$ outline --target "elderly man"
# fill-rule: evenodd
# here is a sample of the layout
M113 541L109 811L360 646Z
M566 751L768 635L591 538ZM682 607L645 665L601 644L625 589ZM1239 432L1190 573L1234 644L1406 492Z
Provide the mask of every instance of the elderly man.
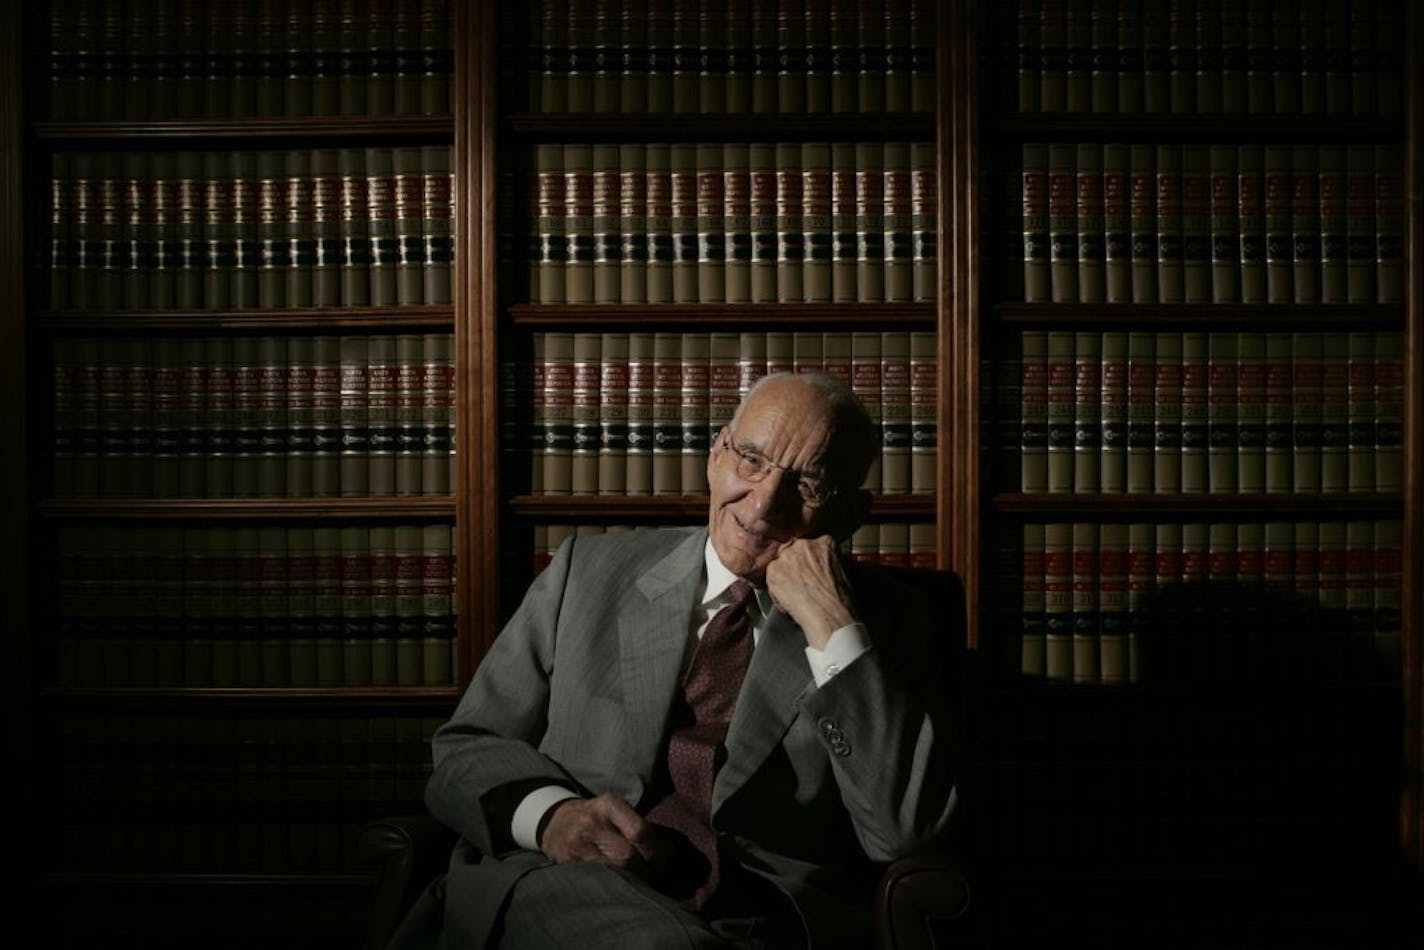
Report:
M452 947L864 947L869 941L869 894L875 863L903 856L944 833L956 803L956 768L938 673L942 667L922 600L881 572L848 563L837 551L869 506L861 484L877 447L876 428L847 387L829 375L766 376L753 388L708 454L708 527L615 533L565 542L486 656L454 715L435 737L435 771L425 795L431 812L462 836L445 879L426 895L396 939L396 946L440 945Z

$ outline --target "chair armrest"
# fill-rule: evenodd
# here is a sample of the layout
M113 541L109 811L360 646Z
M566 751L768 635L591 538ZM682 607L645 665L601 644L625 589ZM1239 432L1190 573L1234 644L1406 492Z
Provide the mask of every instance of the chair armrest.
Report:
M371 822L362 829L358 842L357 863L374 871L376 879L366 934L369 950L380 950L394 933L422 890L445 869L457 836L430 815L395 816Z
M957 922L952 931L968 928L960 925L966 920L971 901L971 886L958 861L947 852L936 852L899 859L888 866L882 875L875 895L875 909L877 944L880 950L929 950L937 945L936 934L952 932L945 924L950 921Z

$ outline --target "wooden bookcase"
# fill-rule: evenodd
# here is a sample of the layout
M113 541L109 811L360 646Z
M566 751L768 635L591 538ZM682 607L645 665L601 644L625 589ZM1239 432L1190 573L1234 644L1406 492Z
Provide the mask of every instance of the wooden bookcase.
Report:
M1053 0L998 5L969 0L915 5L933 14L934 102L917 110L830 113L576 112L531 107L540 21L506 4L453 1L451 116L51 120L44 108L48 67L24 48L45 49L44 14L8 13L0 92L8 168L0 209L6 431L26 462L7 469L6 591L10 605L12 759L36 779L27 804L51 821L28 823L26 849L46 868L33 896L56 902L75 932L163 944L193 932L229 931L235 946L263 936L349 946L368 877L336 860L265 871L239 861L66 867L51 794L64 756L86 763L70 783L112 790L115 743L135 721L212 723L245 768L243 732L306 723L279 761L263 762L218 838L233 846L283 800L269 780L304 755L359 770L361 743L342 738L340 723L373 718L430 724L446 715L534 572L536 528L701 522L706 504L698 494L554 495L528 491L527 404L510 398L510 367L530 354L538 333L934 332L937 450L932 492L876 495L872 521L933 524L933 559L964 578L971 657L973 856L981 880L987 934L1091 933L1102 944L1151 937L1263 936L1284 919L1290 934L1365 934L1424 863L1424 502L1424 254L1421 23L1411 4L1405 8L1400 111L1385 118L1026 112L1002 95L1017 88L1019 10L1036 19ZM49 155L58 151L361 147L378 144L453 144L454 267L449 305L370 308L60 312L48 309L43 259ZM322 334L452 332L458 450L448 498L126 499L55 497L51 489L53 340L81 337L289 336ZM542 144L933 142L936 159L937 282L930 299L891 302L588 304L536 302L529 292L533 152ZM59 684L52 659L54 539L77 527L387 526L398 523L450 523L457 557L454 682L440 687L127 687ZM999 464L1022 446L1003 444L1002 378L1025 331L1185 333L1397 332L1403 343L1402 487L1384 493L1024 493ZM1386 304L1027 303L1013 278L1023 261L1004 251L1005 183L1020 173L1023 143L1397 144L1404 187L1403 301ZM1315 523L1388 519L1401 523L1401 610L1398 668L1363 681L1144 676L1121 685L1046 681L1004 658L1022 625L1022 534L1024 524ZM1309 899L1289 905L1269 887L1297 881L1256 859L1297 832L1331 844ZM174 789L232 774L222 757L176 777L181 760L155 745L143 777ZM343 827L414 803L369 790L344 798ZM408 779L429 761L408 747L388 752ZM1380 862L1362 876L1354 859Z

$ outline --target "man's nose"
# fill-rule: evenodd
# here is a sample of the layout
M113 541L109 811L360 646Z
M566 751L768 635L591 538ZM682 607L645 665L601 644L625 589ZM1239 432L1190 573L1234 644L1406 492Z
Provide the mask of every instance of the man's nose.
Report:
M799 476L779 468L773 468L762 480L753 485L753 495L757 503L757 510L766 521L783 522L800 514L801 500L798 487Z

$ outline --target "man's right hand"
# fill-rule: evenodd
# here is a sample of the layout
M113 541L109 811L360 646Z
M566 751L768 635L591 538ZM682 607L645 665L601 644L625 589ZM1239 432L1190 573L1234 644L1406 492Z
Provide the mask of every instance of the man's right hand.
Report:
M652 874L670 858L670 844L656 827L643 819L622 799L612 794L603 794L591 799L571 798L555 804L545 817L539 839L541 850L556 862L591 861L631 870L643 876Z

